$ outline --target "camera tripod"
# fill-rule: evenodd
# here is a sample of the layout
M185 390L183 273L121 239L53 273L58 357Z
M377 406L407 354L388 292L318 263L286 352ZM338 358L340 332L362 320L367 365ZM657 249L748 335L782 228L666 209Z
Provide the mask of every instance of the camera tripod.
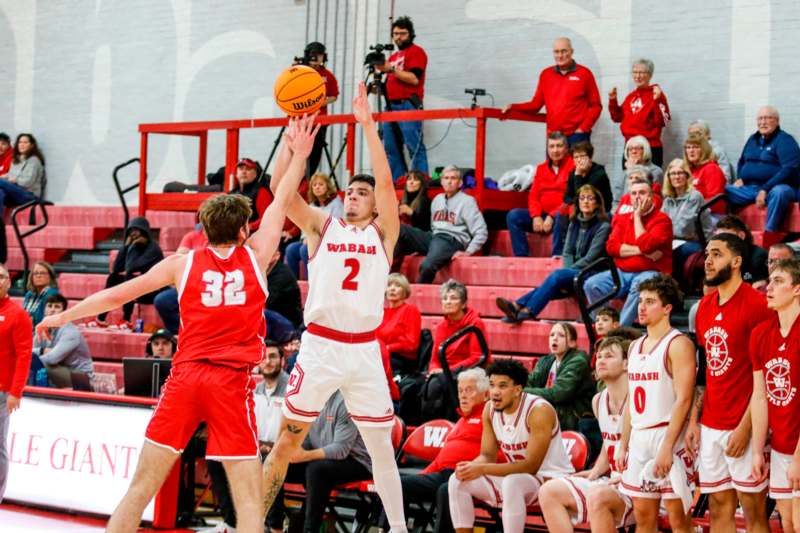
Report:
M332 158L327 140L323 139L323 152L330 168L330 176L335 184L339 185L336 176L336 169L340 162L347 144L346 135L338 152L335 160ZM274 142L262 171L261 179L266 175L268 168L276 152L281 140L286 127L282 126L279 131L276 139ZM309 180L311 173L311 168L307 165L305 178Z

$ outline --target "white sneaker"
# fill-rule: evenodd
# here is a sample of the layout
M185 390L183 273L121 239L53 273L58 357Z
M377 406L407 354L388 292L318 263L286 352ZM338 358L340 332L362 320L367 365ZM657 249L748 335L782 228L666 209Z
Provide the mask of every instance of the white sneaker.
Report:
M224 522L221 522L214 527L201 530L200 529L200 533L236 533L236 529L229 525Z

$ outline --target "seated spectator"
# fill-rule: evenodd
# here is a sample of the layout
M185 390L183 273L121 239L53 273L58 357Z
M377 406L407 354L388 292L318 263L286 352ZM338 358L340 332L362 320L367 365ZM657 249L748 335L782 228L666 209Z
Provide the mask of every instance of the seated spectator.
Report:
M419 171L413 170L407 173L405 182L403 195L400 201L399 208L401 222L418 228L424 231L430 231L431 225L431 201L428 195L428 183L425 174Z
M504 532L520 532L524 530L527 506L537 502L539 489L544 479L563 477L574 472L562 435L554 408L548 401L523 391L527 378L527 372L520 362L512 360L500 360L490 365L487 371L490 381L491 406L487 405L483 414L484 432L480 453L473 461L459 463L449 481L449 499L452 522L456 532L472 531L476 512L473 497L501 508ZM503 453L506 462L500 464L497 459L498 451Z
M460 169L451 164L442 171L441 182L444 192L437 195L432 202L432 233L401 223L399 237L394 251L395 265L402 264L402 258L409 253L425 254L425 258L420 265L417 283L432 283L438 271L452 259L463 256L469 256L479 252L488 237L488 230L482 214L474 198L461 191L462 177Z
M596 361L596 354L603 339L609 336L610 332L620 327L620 315L618 310L608 306L604 306L598 310L594 320L594 328L596 336L591 362L591 368L594 369Z
M652 162L652 152L649 143L645 137L638 135L631 138L626 142L624 152L624 168L626 171L638 166L644 167L648 172L655 193L660 193L663 180L663 170ZM630 182L626 179L628 174L624 174L611 183L614 201L619 203L624 194L628 193ZM616 211L617 205L616 202L613 206L613 210Z
M383 321L376 331L377 340L384 345L389 353L393 372L397 374L406 374L416 371L419 365L418 356L421 328L421 314L417 306L407 301L411 294L411 287L406 277L398 273L393 273L389 275L385 294L386 302L384 309Z
M625 171L625 178L629 189L632 180L642 178L653 184L653 179L647 167L641 166L633 166ZM634 210L631 204L631 197L629 192L624 194L618 203L612 221L619 215L621 215L633 213ZM663 200L660 191L656 191L655 186L653 188L653 201L655 209L660 210L662 206Z
M699 135L705 138L711 146L714 154L714 158L717 162L726 178L727 184L733 184L735 177L735 168L721 144L715 139L711 138L710 128L706 121L702 120L695 120L689 124L687 132L689 136L695 135Z
M147 342L145 351L146 353L145 358L172 359L177 349L177 341L174 335L169 330L161 328L152 333Z
M282 415L281 410L288 383L288 374L283 370L284 352L275 342L267 340L264 358L257 368L264 380L256 386L253 395L255 407L256 428L262 460L269 452L277 439ZM235 510L223 466L220 462L208 460L207 464L212 490L224 522L217 527L216 531L225 531L234 532L237 524ZM283 532L283 524L275 529ZM266 519L265 524L270 525Z
M135 217L130 222L124 236L124 242L118 253L106 282L106 288L112 287L134 278L148 271L164 257L161 248L151 235L149 222L143 217ZM153 292L123 305L123 320L115 326L124 329L132 329L130 322L132 317L135 303L146 304L152 304L157 292ZM106 321L107 313L101 313L91 325L104 327L109 325Z
M728 215L720 220L715 227L714 234L725 233L731 233L736 235L747 243L748 249L747 253L743 256L742 273L742 277L744 281L751 284L755 289L766 285L769 275L767 266L768 258L768 254L766 250L754 244L753 236L749 228L740 217L733 215Z
M58 287L56 273L52 265L44 261L37 261L33 265L28 277L26 285L26 291L23 301L23 307L29 315L33 323L34 327L42 320L45 315L45 305L49 297L59 292Z
M431 360L429 366L429 374L437 374L443 371L438 357L439 347L444 341L460 330L468 326L476 326L484 335L488 339L484 323L476 311L467 306L467 287L456 280L451 279L442 284L440 291L444 320L437 325L433 333L434 342ZM477 365L482 354L481 348L476 335L470 334L463 337L448 346L446 353L446 359L452 373Z
M754 203L760 208L767 207L767 218L765 230L771 233L779 232L791 202L797 199L795 187L800 165L800 148L794 137L781 129L779 113L774 107L766 106L758 110L757 125L758 131L749 137L744 147L738 165L737 172L738 180L725 188L730 204L735 207L745 206Z
M621 314L621 324L628 326L632 325L637 315L639 283L660 273L670 273L672 269L671 245L672 241L672 223L668 216L654 207L652 185L645 179L638 177L633 179L630 192L634 213L616 216L606 248L609 255L613 258L620 277L621 287L614 297L626 299ZM612 272L604 271L589 277L584 286L585 293L590 304L609 294L613 288Z
M793 248L785 243L777 243L770 246L768 253L768 257L767 261L768 271L770 274L778 261L785 259L795 259L795 252Z
M0 132L0 176L6 175L10 169L13 161L13 150L11 146L11 140L7 133Z
M448 480L459 463L473 460L480 452L483 423L482 418L485 405L488 398L489 381L483 368L474 368L461 372L458 376L459 419L448 434L436 458L420 472L412 474L401 474L401 483L407 518L409 503L425 504L435 501L433 532L438 533L452 532L448 498ZM383 530L388 531L388 523L382 515Z
M654 64L650 59L641 58L634 61L632 68L632 76L635 87L633 91L626 96L621 107L617 99L617 90L614 86L609 93L609 111L612 121L620 124L620 128L626 142L636 136L645 137L651 149L653 164L660 167L663 163L663 150L661 136L663 128L667 126L670 120L670 112L666 97L659 85L650 83L654 70Z
M667 166L667 177L663 187L664 201L661 210L672 220L673 236L673 243L672 248L674 276L677 280L683 277L679 274L689 256L703 249L697 234L696 224L697 216L705 200L702 194L693 188L693 183L690 179L691 174L686 160L675 159ZM711 237L712 228L711 217L707 209L702 215L702 224L705 238ZM694 145L687 145L687 156L689 153L689 147Z
M595 392L595 385L592 377L589 358L585 352L577 348L577 332L574 326L567 322L558 322L552 325L549 336L550 353L539 359L533 371L528 378L525 392L544 398L555 408L562 430L578 430L580 419L592 416L591 400Z
M700 193L705 201L725 192L726 180L723 172L714 158L713 150L704 137L689 135L684 144L684 161L688 166L691 172L693 189ZM726 203L722 201L711 206L711 213L724 214L727 210Z
M533 182L528 197L528 208L516 208L508 212L506 219L510 235L514 255L520 257L530 256L527 236L529 232L548 234L553 231L556 216L562 208L569 175L575 167L565 136L560 132L549 133L547 143L547 160L537 166ZM554 235L554 242L558 239Z
M29 133L22 133L17 136L13 151L12 161L9 170L0 176L0 262L5 263L7 259L7 247L4 220L4 210L6 206L18 206L41 197L43 193L45 184L45 160L33 135Z
M280 261L280 254L277 250L273 257L266 275L266 279L269 292L265 309L265 317L267 321L267 332L268 338L279 343L285 343L292 339L296 334L297 329L303 324L303 316L301 296L299 285L290 268L284 263Z
M41 364L45 368L52 382L58 387L71 387L73 372L82 373L91 378L93 371L93 363L88 345L83 335L73 323L67 323L59 328L53 328L48 331L49 338L34 337L33 354ZM45 307L45 316L50 316L65 311L67 307L67 299L57 292L48 296Z
M336 185L332 178L326 174L316 173L310 178L307 196L309 205L316 207L331 216L341 218L343 214L343 204L337 193ZM308 258L308 249L305 238L301 233L300 240L288 244L285 251L285 261L294 275L296 279L300 279L300 262L307 270Z
M310 429L302 447L291 460L285 479L288 483L302 483L306 491L306 497L303 503L304 524L302 530L308 532L316 532L320 530L331 493L336 486L345 483L371 479L371 461L360 435L348 412L340 392L336 390L326 403ZM283 494L279 493L267 516L268 524L273 531L283 529L285 510Z
M575 276L585 267L606 254L605 245L611 230L601 194L592 185L583 185L578 192L579 209L571 215L571 221L568 229L562 268L552 271L540 286L522 296L515 302L500 297L496 298L496 304L505 315L503 320L513 324L519 323L523 320L536 318L550 301L574 295L573 285Z

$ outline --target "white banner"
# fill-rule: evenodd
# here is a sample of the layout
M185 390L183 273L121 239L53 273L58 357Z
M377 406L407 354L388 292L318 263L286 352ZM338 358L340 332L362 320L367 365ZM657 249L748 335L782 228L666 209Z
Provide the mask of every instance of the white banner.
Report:
M8 443L10 470L5 497L10 500L79 511L110 515L125 493L135 470L143 442L145 429L152 415L152 407L130 407L24 397L20 409L11 415ZM144 512L143 520L153 521L154 504L152 500Z

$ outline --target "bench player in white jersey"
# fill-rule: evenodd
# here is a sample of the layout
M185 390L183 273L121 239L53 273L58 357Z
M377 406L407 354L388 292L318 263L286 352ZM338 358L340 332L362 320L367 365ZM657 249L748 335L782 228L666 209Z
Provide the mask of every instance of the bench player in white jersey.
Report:
M603 447L592 468L567 477L552 479L543 485L539 494L539 503L549 531L555 533L572 533L576 524L590 524L593 532L612 532L619 528L634 524L632 501L630 497L621 493L618 486L621 475L613 461L614 451L621 438L622 427L628 396L627 365L627 354L631 340L612 336L602 340L598 348L596 363L596 377L606 385L605 389L593 397L593 410L598 420L603 439Z
M382 321L385 289L392 259L391 255L399 233L398 205L386 156L373 119L365 87L362 82L353 101L353 114L363 129L375 176L357 175L352 178L345 194L344 219L332 217L311 206L297 193L288 210L288 216L306 235L309 252L309 290L303 314L307 329L303 335L299 354L289 381L283 407L282 431L264 466L266 508L270 508L283 483L288 465L329 396L339 389L371 457L373 478L393 532L406 531L400 481L391 440L394 413L375 330ZM280 182L284 164L289 156L284 143L271 183L273 189ZM286 134L290 139L294 132L289 128Z
M459 463L449 481L449 503L453 526L458 533L465 533L473 531L475 515L473 496L501 509L504 533L518 533L523 532L527 513L526 507L536 502L540 486L547 480L572 474L574 470L564 444L555 409L543 398L523 392L528 375L522 363L511 360L501 360L493 363L487 368L490 384L490 400L484 408L481 453L475 460ZM498 452L502 452L507 462L497 463Z
M692 532L688 510L691 504L693 489L693 463L685 448L683 433L693 398L696 372L696 360L694 343L670 325L670 312L682 300L676 280L667 275L660 274L643 282L639 287L638 321L648 329L646 335L632 343L628 357L629 407L626 411L622 437L614 459L623 472L621 492L633 498L637 532L657 532L660 500L666 508L671 528L676 531Z

